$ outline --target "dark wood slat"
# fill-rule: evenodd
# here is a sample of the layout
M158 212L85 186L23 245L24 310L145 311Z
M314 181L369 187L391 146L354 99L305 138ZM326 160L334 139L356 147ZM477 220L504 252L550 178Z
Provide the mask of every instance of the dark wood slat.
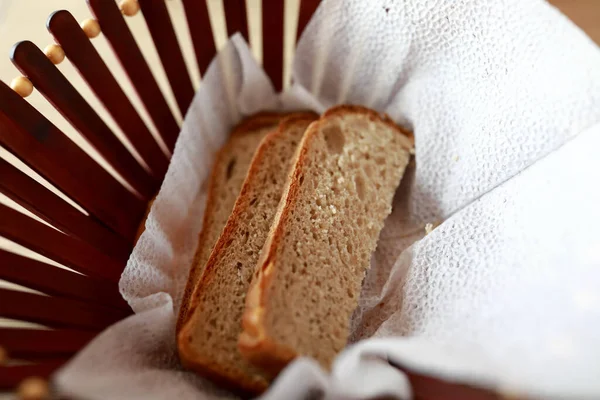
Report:
M216 49L207 6L206 1L190 0L182 0L191 37L197 61L201 76L203 76L212 59L216 54Z
M25 379L31 377L47 378L55 371L67 362L67 359L61 359L59 360L52 360L37 364L13 366L0 366L0 390L14 389Z
M120 294L117 283L100 280L87 276L81 275L50 265L17 255L0 249L0 278L50 295L69 298L116 308L127 311L131 310Z
M79 272L114 282L118 281L124 265L99 252L88 244L84 242L64 234L8 207L0 204L0 236L4 236L11 240Z
M280 92L283 86L283 62L284 40L284 1L276 0L266 0L263 2L262 13L263 49L263 66L267 74L270 78L277 92Z
M73 328L96 331L101 330L129 315L124 311L63 298L46 296L4 289L0 289L0 316L8 318L37 323L54 328Z
M91 42L82 30L72 14L64 10L52 13L47 22L47 28L64 50L66 55L98 97L151 170L156 178L153 189L156 190L168 167L168 160L154 139L151 133L124 92Z
M70 330L48 330L22 329L0 328L0 346L6 350L10 358L15 359L23 359L52 357L54 358L70 356L78 351L88 343L96 336L97 332L90 331Z
M157 187L157 182L153 180L129 152L100 117L67 79L45 55L39 48L29 41L21 41L12 48L11 57L14 65L31 80L34 85L54 106L131 185L147 200L152 197Z
M247 17L246 4L245 0L227 0L223 2L228 36L230 37L237 32L241 33L245 40L249 43Z
M10 151L39 174L74 200L91 214L128 240L132 240L145 209L145 203L135 197L89 156L44 117L39 112L0 80L0 144Z
M321 1L322 0L301 0L298 19L297 32L297 40L299 39L305 28Z
M490 391L466 385L443 381L443 380L409 372L407 374L413 390L415 400L500 400L506 398ZM510 399L518 400L516 397Z
M425 375L410 369L388 358L388 362L393 366L403 371L407 376L411 385L415 400L498 400L506 398L498 394L493 391L475 387L470 385L447 381L440 378ZM513 398L517 400L518 396Z
M145 0L138 0L143 14L174 95L180 111L182 115L185 115L194 96L194 90L190 76L182 53L176 35L165 1Z
M0 158L0 191L25 208L64 232L74 236L88 243L105 254L123 263L127 262L131 249L131 244L93 219L83 214L51 191L43 186L9 163Z
M87 0L89 7L99 22L103 33L108 40L124 68L150 116L168 148L172 151L179 133L179 127L171 111L165 98L152 74L150 69L142 54L115 1L97 0Z

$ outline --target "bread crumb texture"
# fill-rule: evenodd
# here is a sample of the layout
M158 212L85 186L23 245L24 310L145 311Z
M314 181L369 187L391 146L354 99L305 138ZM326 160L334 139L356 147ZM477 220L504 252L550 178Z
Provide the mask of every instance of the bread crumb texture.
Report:
M303 113L282 120L277 129L265 137L258 148L249 168L239 196L228 220L206 264L204 273L192 299L192 309L189 323L185 325L179 338L182 357L187 364L202 371L209 370L209 374L248 391L262 391L268 384L268 380L259 369L246 361L241 355L237 346L246 294L256 268L259 255L269 232L291 168L296 150L309 123L318 118L317 114Z
M208 187L207 201L203 221L203 227L199 236L198 247L190 271L182 302L177 325L178 332L186 320L191 296L204 270L205 265L217 240L221 233L232 210L240 191L252 159L257 148L262 139L270 132L276 128L279 121L284 115L273 113L260 113L246 119L234 129L228 141L218 153L215 159Z
M313 357L325 368L329 368L335 356L347 343L350 317L357 304L362 282L367 270L385 219L391 212L392 199L409 159L413 141L390 121L367 109L353 106L340 106L326 112L318 122L312 124L304 136L286 193L259 265L258 273L252 284L244 317L244 332L240 338L240 350L249 360L265 369L281 368L294 356L300 355Z

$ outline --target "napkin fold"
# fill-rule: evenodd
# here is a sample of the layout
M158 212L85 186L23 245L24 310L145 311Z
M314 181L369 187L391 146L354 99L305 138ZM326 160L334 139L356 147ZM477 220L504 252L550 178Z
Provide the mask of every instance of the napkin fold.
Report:
M383 229L351 326L352 345L339 356L329 374L310 360L300 359L287 367L263 398L303 399L308 395L329 399L411 398L412 390L405 375L393 365L401 365L446 380L534 398L600 398L600 263L600 192L598 188L600 162L600 53L595 44L554 8L540 0L390 1L324 0L298 42L294 65L294 85L279 97L239 36L235 36L213 61L185 119L167 176L120 282L121 293L137 313L101 334L54 378L61 393L88 398L228 398L233 396L203 379L181 369L177 361L174 322L201 226L206 194L205 186L216 150L223 144L232 126L244 116L263 109L311 109L320 112L337 103L361 104L375 109L414 129L417 155L394 200L394 208Z

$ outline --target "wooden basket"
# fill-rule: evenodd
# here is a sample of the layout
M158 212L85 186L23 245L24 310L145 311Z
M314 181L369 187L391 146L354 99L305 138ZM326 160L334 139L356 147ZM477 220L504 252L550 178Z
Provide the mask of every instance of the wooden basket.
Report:
M99 28L110 44L168 150L172 151L179 132L179 125L132 34L118 5L112 0L86 0L95 20L87 21L84 30L69 11L57 11L48 18L47 27L57 44L45 53L29 41L18 42L11 51L11 59L23 75L12 88L0 81L0 145L73 201L67 201L0 157L0 192L48 224L45 224L0 203L0 235L77 272L73 272L0 249L0 279L41 292L46 295L0 288L0 317L41 325L45 328L0 328L0 391L13 389L32 376L46 378L62 365L104 328L130 315L132 311L119 294L117 284L150 201L156 193L168 167L168 158L92 43ZM137 0L181 114L185 114L193 98L194 88L164 0ZM284 33L284 0L263 0L262 9L263 66L277 90L283 87ZM23 98L31 90L30 81L139 195L132 193ZM216 51L206 0L182 0L200 75L204 73ZM76 68L151 171L144 168L73 85L53 63L61 60L63 53ZM463 386L453 385L413 373L408 373L418 398L497 398L494 394ZM245 0L223 0L228 36L238 31L249 41ZM297 38L301 34L320 0L301 0L297 20Z

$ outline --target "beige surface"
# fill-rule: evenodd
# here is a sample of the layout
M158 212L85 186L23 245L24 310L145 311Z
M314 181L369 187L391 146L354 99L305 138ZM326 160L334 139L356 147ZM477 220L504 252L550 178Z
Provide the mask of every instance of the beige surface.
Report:
M548 0L554 5L560 9L565 14L575 23L585 31L596 43L600 45L600 0Z

